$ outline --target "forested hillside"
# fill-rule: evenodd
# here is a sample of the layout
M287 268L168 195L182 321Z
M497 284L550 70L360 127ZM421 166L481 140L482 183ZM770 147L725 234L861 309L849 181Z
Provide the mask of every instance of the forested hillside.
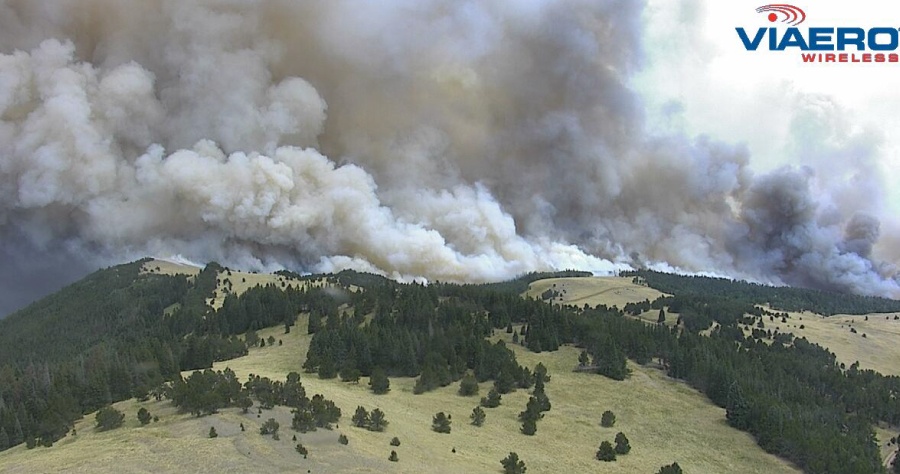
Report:
M521 297L514 291L535 276L525 276L522 281L488 285L401 284L376 276L350 272L326 276L330 288L294 288L285 281L304 277L284 271L278 276L280 283L227 295L218 311L205 304L217 287L229 287L230 271L212 263L194 278L139 273L142 261L102 271L0 323L4 345L0 382L0 440L8 439L1 448L24 441L49 445L64 435L75 418L119 399L144 396L166 380L180 380L179 370L209 368L213 362L246 354L248 344L257 344L255 329L281 325L289 332L298 313L307 313L312 341L302 369L322 377L353 380L365 375L418 377L414 391L420 394L451 383L472 372L476 381L492 380L497 394L541 384L542 377L519 364L508 346L487 341L493 330L510 332L513 342L535 352L554 351L566 343L584 349L578 367L619 381L629 376L626 360L660 366L672 377L684 380L727 411L730 425L753 434L761 448L789 459L808 472L872 473L884 471L873 434L874 423L900 424L900 379L839 365L831 352L792 335L755 331L749 337L741 330L764 316L753 304L773 301L790 291L740 284L732 296L723 282L660 276L671 296L625 309L643 311L643 304L679 314L681 321L673 326L650 324L628 317L625 310L604 305L571 307ZM825 302L835 309L843 296L826 294ZM657 275L634 275L659 285ZM41 333L46 328L57 332L43 340ZM870 300L876 305L890 305L890 300ZM537 397L535 407L551 403ZM702 292L705 283L718 289Z
M701 295L707 297L721 297L749 304L767 304L775 309L783 311L808 311L828 316L836 314L863 314L881 312L900 312L900 301L891 299L809 289L786 287L776 287L722 278L699 276L688 276L664 273L648 270L641 270L632 272L625 272L622 276L632 276L638 281L662 292L680 296Z
M228 271L213 262L194 278L140 272L146 259L102 270L0 321L0 450L23 442L48 446L66 434L74 419L113 402L133 397L142 397L166 380L177 379L182 370L210 367L214 361L230 359L247 353L247 342L234 334L278 324L291 324L301 304L314 308L317 301L333 301L321 291L277 290L273 287L257 288L226 300L226 307L217 314L205 303L215 290L219 273L227 275Z

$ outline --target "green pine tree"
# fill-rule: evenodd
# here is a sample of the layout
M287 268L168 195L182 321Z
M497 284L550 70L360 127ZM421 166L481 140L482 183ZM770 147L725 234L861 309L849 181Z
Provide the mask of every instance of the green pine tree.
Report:
M684 474L677 462L670 465L662 466L658 472L658 474Z
M482 426L485 420L486 416L485 412L481 406L476 406L473 410L472 414L470 416L473 425L478 426L478 427Z
M622 432L616 433L615 442L615 450L617 454L622 455L628 454L631 450L630 443L627 437Z
M150 423L152 419L150 412L145 408L141 407L137 413L137 417L141 425L146 425Z
M609 428L609 427L613 427L616 421L616 417L614 413L608 410L602 414L601 419L601 426Z
M390 382L384 370L377 366L372 372L369 384L373 393L378 394L387 394L390 390Z
M95 417L97 429L103 431L114 429L120 427L124 421L125 415L121 412L111 406L107 406L98 411Z
M458 392L459 396L474 396L478 394L479 388L478 383L475 377L471 374L467 374L462 378Z
M451 433L451 421L444 412L440 412L435 414L433 418L432 428L435 432L447 434Z
M504 470L504 474L524 474L526 470L525 462L520 459L519 458L518 454L514 452L510 452L508 456L500 461L502 466Z
M616 453L612 445L609 441L603 441L600 446L596 454L596 458L601 461L610 462L616 460Z
M368 412L363 406L358 406L355 413L351 419L352 423L357 427L364 428L368 428L370 423L370 417Z
M495 408L500 406L502 397L496 387L492 387L487 396L482 398L480 403L482 407L489 408Z
M386 427L390 423L386 420L384 412L377 408L372 411L370 415L370 419L368 429L371 431L382 432Z

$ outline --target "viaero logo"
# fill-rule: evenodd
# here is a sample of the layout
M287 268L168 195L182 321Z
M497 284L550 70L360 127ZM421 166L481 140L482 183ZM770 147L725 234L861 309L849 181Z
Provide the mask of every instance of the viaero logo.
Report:
M797 6L786 4L771 4L758 7L755 12L765 15L769 23L782 23L788 25L787 29L774 26L757 28L755 32L748 32L744 27L737 27L736 32L746 50L755 52L766 47L770 51L787 51L796 50L801 52L801 58L804 63L900 63L900 56L896 52L900 44L900 30L893 27L877 27L869 28L841 26L811 27L802 30L796 26L805 22L807 17L805 11Z

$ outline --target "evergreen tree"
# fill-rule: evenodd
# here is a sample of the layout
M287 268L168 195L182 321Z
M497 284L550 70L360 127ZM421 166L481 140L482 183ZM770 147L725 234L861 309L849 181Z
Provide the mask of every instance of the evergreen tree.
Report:
M534 369L534 376L535 380L540 379L543 383L549 382L551 378L546 367L545 367L543 363L539 362Z
M250 330L245 333L245 342L248 347L254 347L259 344L260 339L258 335L255 330Z
M248 394L243 393L237 398L236 404L242 411L242 413L247 414L250 408L253 404L253 402Z
M297 409L293 412L292 425L292 429L304 433L317 430L316 417L310 407L305 407L303 408Z
M13 431L10 436L10 445L15 446L25 441L25 435L23 429L21 425L19 416L17 414L15 417L14 427Z
M472 415L471 413L470 417L472 421L472 424L479 427L483 425L484 421L485 421L486 415L482 407L478 406L473 409Z
M478 394L479 387L477 381L473 375L467 374L462 378L458 392L459 396L474 396Z
M601 461L610 462L616 460L616 452L612 445L609 441L603 441L600 446L596 454L596 458Z
M503 468L505 474L524 474L526 471L526 467L524 461L520 460L518 454L514 452L510 452L508 456L500 461Z
M373 431L380 432L384 430L389 423L386 419L384 412L377 408L371 412L369 425L368 430Z
M664 324L666 320L666 316L665 312L663 308L660 308L658 315L657 322L659 324Z
M536 387L533 393L533 398L536 400L538 408L541 412L549 411L552 405L551 404L549 398L544 391L542 387L539 390L536 384Z
M141 425L146 425L150 423L152 419L152 417L150 413L145 407L141 407L137 413L137 417Z
M398 437L393 437L391 441L390 440L390 445L396 447L401 445L401 443Z
M677 462L670 465L662 466L658 472L658 474L684 474Z
M380 367L376 367L371 374L369 384L373 393L378 394L387 394L390 390L390 382L384 370Z
M343 445L348 445L349 441L347 436L344 434L340 434L338 438L338 442Z
M368 428L370 423L370 417L368 412L363 406L358 406L351 420L354 426L362 428Z
M214 438L218 437L218 434L215 428L216 427L210 427L210 429L208 433L208 437L210 438Z
M435 414L433 418L432 428L435 432L447 434L451 432L451 421L444 412L440 412Z
M397 454L396 451L392 450L389 456L388 460L392 462L396 462L400 459L399 458Z
M602 414L601 419L601 426L609 428L609 427L613 427L616 421L616 417L614 413L608 410Z
M627 437L622 432L618 432L615 437L615 450L617 454L622 455L628 454L631 450L630 443Z
M597 367L597 373L605 376L614 380L624 380L629 374L627 367L625 354L609 335L602 335L598 344L598 348L594 353L594 362Z
M738 429L746 430L749 425L750 409L744 397L743 392L739 384L735 380L729 387L726 402L726 417L730 425Z
M5 428L0 427L0 451L6 450L11 447L10 443L10 439L5 429Z
M326 358L322 360L318 368L318 375L320 379L332 379L337 377L337 370L334 361L330 358Z
M538 420L543 417L542 412L542 406L541 402L538 398L534 396L530 396L528 402L526 403L526 407L525 411L519 413L518 417L520 421L521 420L531 419Z
M495 408L500 406L502 397L495 387L492 387L487 396L481 399L480 405L487 408Z
M532 418L527 418L522 421L522 425L520 430L524 435L532 436L536 433L537 427L536 419Z
M349 382L358 383L361 376L360 370L353 365L345 365L341 370L339 375L342 381Z
M103 431L114 429L120 427L124 421L125 415L121 412L111 406L107 406L98 411L95 417L96 421L96 426L98 430Z
M512 370L501 370L496 379L493 387L500 393L503 394L509 393L515 389L516 385L516 377Z
M579 355L578 362L580 367L585 367L589 365L590 363L590 357L587 351L583 349Z
M308 326L308 334L314 334L318 332L322 327L321 319L321 315L315 312L311 312L309 317Z
M269 418L260 428L260 435L268 435L270 434L274 436L278 431L281 425L273 418Z

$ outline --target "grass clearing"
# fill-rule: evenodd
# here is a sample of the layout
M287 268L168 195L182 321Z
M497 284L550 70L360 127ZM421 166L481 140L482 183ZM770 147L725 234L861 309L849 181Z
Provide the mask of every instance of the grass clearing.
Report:
M227 294L232 293L239 295L251 288L273 284L281 288L291 287L296 288L318 288L329 286L324 279L298 281L276 274L266 273L246 272L237 270L227 269L217 275L217 284L214 298L207 299L207 304L214 309L220 308ZM142 265L142 273L151 273L167 275L185 275L192 277L198 275L202 268L191 265L167 260L154 259Z
M143 273L153 273L172 276L179 275L196 276L200 272L202 268L192 265L166 260L158 259L154 259L143 264L141 271Z
M877 313L866 315L837 315L826 317L808 312L789 314L786 324L776 317L774 321L764 320L767 330L793 333L797 337L806 337L809 341L819 344L835 353L839 361L849 366L858 360L861 368L875 370L886 375L900 375L900 321L894 319L895 313ZM851 328L857 331L852 333Z
M525 295L540 299L540 295L548 289L559 291L561 295L553 300L554 303L568 304L580 306L588 303L591 307L601 304L623 308L625 304L647 300L651 301L664 294L654 289L633 283L629 277L569 277L567 278L555 278L539 280L531 283Z

